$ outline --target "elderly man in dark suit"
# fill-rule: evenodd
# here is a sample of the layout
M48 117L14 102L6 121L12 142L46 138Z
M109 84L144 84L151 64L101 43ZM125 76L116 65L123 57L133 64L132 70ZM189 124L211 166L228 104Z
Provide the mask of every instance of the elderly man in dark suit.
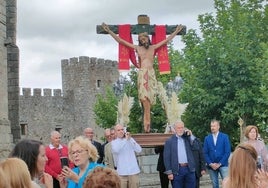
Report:
M85 128L83 134L84 132L84 136L90 140L92 144L96 147L97 150L99 155L99 160L98 158L97 163L103 163L103 159L104 155L103 147L102 147L101 143L100 143L93 139L94 137L94 130L92 128L88 127L89 128Z
M186 130L184 126L184 122L179 121L174 124L174 128L176 133L172 136L165 142L164 149L164 162L166 170L165 172L168 176L168 178L171 182L173 188L195 188L196 184L195 167L195 161L192 149L192 143L195 138L192 134L190 130Z

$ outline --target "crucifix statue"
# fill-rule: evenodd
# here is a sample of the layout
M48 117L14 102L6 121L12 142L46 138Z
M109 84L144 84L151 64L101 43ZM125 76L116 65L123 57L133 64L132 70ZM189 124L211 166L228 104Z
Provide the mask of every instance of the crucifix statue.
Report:
M169 26L165 25L165 26L150 25L149 21L149 17L146 15L138 15L138 25L117 25L119 26L102 24L97 26L97 34L110 34L119 44L119 69L129 69L129 58L138 69L138 96L143 108L143 117L144 133L150 133L151 123L150 113L151 105L155 104L155 99L157 92L157 82L154 69L153 68L154 58L157 53L158 58L158 62L160 73L165 74L170 72L167 49L166 44L174 38L178 34L185 34L186 30L186 27L181 25ZM133 44L132 41L131 34L138 34L138 45ZM138 62L136 62L135 54L138 56ZM150 33L152 36L152 43L149 37ZM167 34L171 34L167 38L166 37Z

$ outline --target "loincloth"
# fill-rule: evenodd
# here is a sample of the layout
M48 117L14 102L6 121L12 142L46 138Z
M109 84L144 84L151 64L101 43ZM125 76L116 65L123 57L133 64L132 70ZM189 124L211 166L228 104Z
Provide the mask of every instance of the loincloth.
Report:
M150 103L152 105L156 103L157 84L157 82L154 69L139 69L138 74L138 97L140 100L144 100L149 99Z

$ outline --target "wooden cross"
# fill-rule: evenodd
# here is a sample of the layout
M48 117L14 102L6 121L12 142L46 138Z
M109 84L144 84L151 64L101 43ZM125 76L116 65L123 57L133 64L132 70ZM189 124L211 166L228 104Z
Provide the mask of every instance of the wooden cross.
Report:
M165 44L172 39L175 35L175 34L180 35L182 35L186 33L186 26L178 27L178 25L166 25L166 31L165 35L172 34L168 38L161 43L159 41L158 43L152 47L151 48L147 48L143 46L139 46L139 48L140 52L144 54L143 57L151 60L152 59L151 55L153 55L153 50L161 49L160 45L156 45L160 44L164 45ZM150 21L148 16L146 15L139 15L138 18L138 24L134 25L130 25L130 33L133 34L138 34L142 33L147 32L148 35L152 35L155 34L155 30L157 29L157 25L150 25ZM147 98L142 98L141 100L144 112L143 115L143 122L145 134L150 132L151 121L150 118L150 108L151 104L149 99ZM109 33L116 41L120 43L121 38L115 34L119 34L119 26L117 25L106 25L106 23L104 29L102 25L97 25L97 34L108 34L109 31ZM130 43L122 39L122 41L125 41L124 46L134 49L134 48L138 51L136 48L136 45L128 44ZM148 61L144 63L147 65L147 68L151 67L152 69L153 62L148 62ZM167 69L169 73L169 64L167 63L166 67L162 66L162 68L167 68ZM165 55L166 58L167 54L165 54L165 50L162 49L163 50L161 55ZM147 45L149 41L148 39L147 39L146 38ZM130 52L128 58L127 56L127 61L130 56ZM144 62L140 62L141 64ZM108 29L105 28L107 27ZM122 56L122 51L121 54Z
M143 32L147 32L150 36L151 35L155 33L155 25L150 25L149 17L146 15L139 15L138 18L138 24L134 25L131 25L131 34L138 34ZM178 25L166 25L166 35L168 35L174 32L177 26ZM97 34L108 34L102 27L101 25L97 25L96 30L97 30ZM112 31L117 34L118 34L118 25L108 25L111 31ZM182 35L186 34L186 26L183 26L183 29L176 35Z

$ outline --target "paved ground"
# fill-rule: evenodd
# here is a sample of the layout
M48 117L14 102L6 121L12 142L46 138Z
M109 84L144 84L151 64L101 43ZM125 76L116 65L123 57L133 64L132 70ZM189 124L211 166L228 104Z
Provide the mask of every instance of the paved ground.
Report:
M140 174L140 188L160 188L160 185L158 173L155 173L151 174ZM209 178L208 175L205 175L205 176L201 178L200 184L200 188L212 188L212 186Z

